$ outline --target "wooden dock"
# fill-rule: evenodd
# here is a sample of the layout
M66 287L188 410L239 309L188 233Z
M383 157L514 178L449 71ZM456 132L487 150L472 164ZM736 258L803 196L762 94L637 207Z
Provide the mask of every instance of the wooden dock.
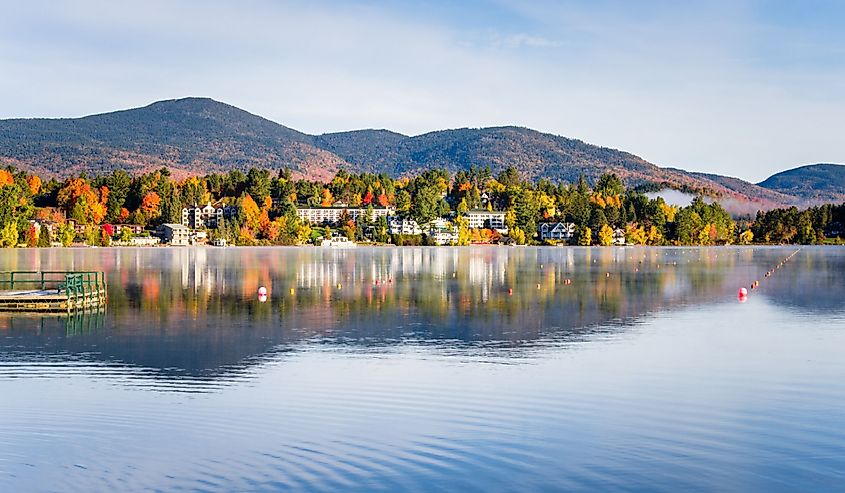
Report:
M71 312L105 306L107 299L107 289L104 272L52 271L14 271L12 272L0 272L0 311L27 312Z

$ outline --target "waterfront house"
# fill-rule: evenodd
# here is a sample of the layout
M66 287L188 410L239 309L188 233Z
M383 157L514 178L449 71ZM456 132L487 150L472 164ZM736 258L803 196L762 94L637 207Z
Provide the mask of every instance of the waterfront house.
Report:
M626 239L624 230L620 228L616 228L613 232L613 244L616 245L622 246L626 245Z
M390 216L388 219L388 227L389 234L414 235L419 235L423 232L416 220L394 216Z
M576 227L575 223L554 222L552 223L543 223L539 225L538 230L540 240L544 241L548 240L561 241L569 241L575 236Z
M437 218L427 225L429 229L429 238L435 245L445 245L457 243L458 239L458 228L442 218Z

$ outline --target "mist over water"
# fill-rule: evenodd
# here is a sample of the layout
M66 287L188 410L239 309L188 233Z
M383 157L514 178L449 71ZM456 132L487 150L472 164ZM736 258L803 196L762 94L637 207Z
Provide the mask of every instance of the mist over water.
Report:
M105 312L66 317L0 314L0 491L728 491L842 491L845 485L845 343L845 248L805 247L770 277L764 276L796 247L734 248L401 248L318 249L314 248L198 248L5 250L0 253L0 270L104 270L109 282L109 304ZM761 281L743 304L736 300L737 288ZM264 304L256 294L261 285L270 291Z

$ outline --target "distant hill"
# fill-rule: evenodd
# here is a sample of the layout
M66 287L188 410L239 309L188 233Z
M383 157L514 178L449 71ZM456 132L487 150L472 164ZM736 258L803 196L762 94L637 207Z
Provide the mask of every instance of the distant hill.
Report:
M809 202L827 201L836 202L845 202L845 165L835 164L813 164L795 168L775 174L757 185L784 194L803 198Z
M234 107L208 98L187 98L157 102L145 107L70 119L0 119L0 164L60 178L84 172L92 175L120 168L136 174L167 166L178 176L256 167L276 170L287 165L296 175L326 181L340 169L390 174L395 176L412 175L436 166L453 172L473 166L490 166L495 172L514 165L525 178L575 182L582 173L591 182L607 171L616 173L630 186L643 185L651 189L672 188L693 193L705 193L738 206L735 210L767 208L799 202L793 190L802 190L798 184L791 188L762 187L737 179L659 167L631 153L519 127L467 128L438 131L409 137L389 130L361 130L311 136Z

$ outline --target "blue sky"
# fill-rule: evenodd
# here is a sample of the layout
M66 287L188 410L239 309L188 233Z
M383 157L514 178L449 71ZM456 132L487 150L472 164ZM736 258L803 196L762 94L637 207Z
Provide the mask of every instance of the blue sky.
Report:
M728 1L724 2L503 0L358 2L204 1L30 1L5 4L0 22L0 118L76 116L144 105L156 100L203 95L233 104L288 126L311 133L367 128L387 128L413 135L437 129L515 124L633 152L659 165L731 175L757 182L776 171L808 163L845 161L845 1Z

